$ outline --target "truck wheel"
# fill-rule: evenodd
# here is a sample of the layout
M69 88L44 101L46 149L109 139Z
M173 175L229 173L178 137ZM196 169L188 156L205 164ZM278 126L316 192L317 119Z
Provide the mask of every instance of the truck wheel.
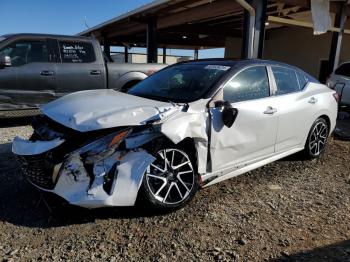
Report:
M125 93L129 91L129 89L141 81L139 80L133 80L135 81L131 81L125 84L119 91Z

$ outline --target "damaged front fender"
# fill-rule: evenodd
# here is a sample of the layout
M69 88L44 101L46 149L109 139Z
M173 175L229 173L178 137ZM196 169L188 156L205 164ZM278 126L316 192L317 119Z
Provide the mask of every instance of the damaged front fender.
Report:
M93 176L89 176L79 155L73 155L66 161L59 175L59 179L55 188L52 192L67 200L71 204L88 208L97 208L107 206L132 206L135 204L140 186L142 182L143 176L147 168L155 159L152 155L148 154L145 150L139 150L135 151L130 151L123 156L123 152L117 152L108 158L95 164L93 168ZM104 187L106 181L105 178L110 171L112 171L112 185L108 193ZM116 168L113 169L114 164L116 164Z

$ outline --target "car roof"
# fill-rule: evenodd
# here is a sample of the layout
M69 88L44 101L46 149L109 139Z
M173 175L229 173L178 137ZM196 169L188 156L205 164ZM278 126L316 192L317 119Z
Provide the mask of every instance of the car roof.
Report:
M0 36L4 38L21 37L33 37L31 38L40 37L54 38L73 39L92 39L89 37L77 36L65 35L51 34L33 33L17 33L15 34L8 34L2 35Z
M232 66L230 67L237 66L245 66L259 64L264 65L279 66L288 67L300 70L300 69L294 66L284 63L271 60L257 59L235 59L215 58L213 59L205 59L193 60L181 62L178 64L182 64L197 65L195 64L202 65L213 65L213 64L217 65Z

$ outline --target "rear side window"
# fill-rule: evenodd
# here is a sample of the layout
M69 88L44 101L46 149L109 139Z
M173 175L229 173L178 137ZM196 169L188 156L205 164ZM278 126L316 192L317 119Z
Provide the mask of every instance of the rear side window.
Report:
M38 62L49 62L48 55L48 49L45 41L40 41L34 40L36 41L20 41L12 43L7 46L0 51L0 55L10 56L11 60L12 66L16 67L31 63Z
M272 67L273 74L276 81L277 88L277 92L276 95L281 95L296 92L300 90L298 79L295 71L291 69L283 67Z
M61 55L62 63L90 63L95 61L96 60L94 50L92 44L90 43L74 41L59 41L60 55Z
M256 99L265 98L270 96L270 90L268 77L267 72L265 66L258 66L254 67L251 67L244 70L239 73L226 84L223 91L225 100L231 103L251 100Z
M345 76L350 77L350 63L345 63L347 64L343 64L335 70L335 74Z
M303 72L297 71L297 75L300 87L300 89L303 89L306 85L308 82L307 78L306 78L305 74L301 73Z

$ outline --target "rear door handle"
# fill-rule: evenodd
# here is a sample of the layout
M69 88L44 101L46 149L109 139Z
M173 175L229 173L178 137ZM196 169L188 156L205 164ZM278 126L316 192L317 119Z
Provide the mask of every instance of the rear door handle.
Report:
M318 99L314 97L311 97L308 102L311 104L316 104L318 101Z
M268 107L267 108L263 113L266 114L270 114L271 115L276 113L277 111L277 109L270 106Z
M54 72L52 71L44 70L43 72L42 70L40 74L43 76L53 76L54 74Z
M90 75L100 75L101 74L101 70L91 70L90 73Z

